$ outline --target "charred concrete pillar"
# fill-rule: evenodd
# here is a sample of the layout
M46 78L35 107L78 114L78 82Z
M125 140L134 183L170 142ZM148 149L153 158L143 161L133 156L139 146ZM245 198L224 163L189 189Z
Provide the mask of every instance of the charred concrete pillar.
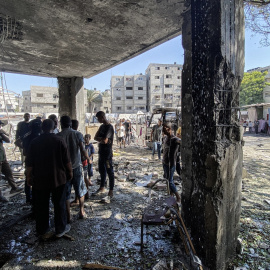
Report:
M68 115L73 119L77 119L79 122L79 131L85 134L85 111L84 92L84 88L83 77L71 77L73 78L58 77L59 93L59 112L60 116L64 115Z
M187 225L191 230L191 234L197 251L206 266L210 269L224 270L228 261L235 251L241 207L242 146L242 128L238 125L239 90L244 68L244 25L243 4L241 0L190 0L185 2L187 10L184 15L183 34L183 45L185 53L182 81L182 152L183 174L183 192L182 196L184 217Z

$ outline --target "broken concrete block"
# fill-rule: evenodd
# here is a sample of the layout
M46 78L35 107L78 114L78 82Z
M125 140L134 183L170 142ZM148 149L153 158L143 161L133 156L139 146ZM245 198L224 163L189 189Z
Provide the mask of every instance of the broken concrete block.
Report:
M127 178L125 175L121 175L118 177L118 181L121 182L125 182Z
M128 178L130 181L133 180L137 179L136 178L136 173L129 173Z

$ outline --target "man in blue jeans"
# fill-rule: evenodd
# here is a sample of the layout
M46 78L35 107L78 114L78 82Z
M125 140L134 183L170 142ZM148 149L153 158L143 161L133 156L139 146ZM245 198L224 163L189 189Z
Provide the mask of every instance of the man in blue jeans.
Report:
M169 184L171 195L174 194L176 197L177 202L181 203L181 199L179 194L174 183L173 177L175 170L176 166L176 162L177 152L181 142L181 139L173 135L172 134L172 128L170 123L168 124L163 124L163 132L166 136L164 140L163 149L163 159L164 179L165 177L168 181L169 179Z
M102 193L106 190L105 189L106 174L108 174L109 180L109 189L108 196L110 199L113 197L114 179L114 172L112 162L112 155L113 157L112 147L114 134L114 130L112 125L107 121L105 114L103 111L99 111L96 115L97 119L98 119L99 123L102 123L94 138L95 140L99 142L99 152L98 150L99 158L98 163L99 171L101 179L100 187L99 188L94 194Z
M152 159L154 159L155 150L157 150L159 161L161 158L161 150L162 132L162 123L160 119L158 120L158 124L153 126L150 137L150 141L152 141L153 142Z

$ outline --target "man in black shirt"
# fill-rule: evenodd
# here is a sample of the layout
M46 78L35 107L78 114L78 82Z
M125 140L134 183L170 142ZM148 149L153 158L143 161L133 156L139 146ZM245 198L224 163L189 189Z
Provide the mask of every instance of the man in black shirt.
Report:
M94 139L99 142L99 152L98 150L99 157L98 164L101 181L99 189L95 192L95 194L104 192L105 188L106 174L108 174L109 180L109 187L110 189L108 195L111 199L113 197L114 179L114 172L112 162L112 155L113 157L112 147L114 134L114 130L112 125L107 121L105 114L103 111L99 111L96 115L97 118L100 124L101 122L102 124L96 134Z
M23 153L23 145L22 147L23 140L26 134L30 131L30 126L29 128L30 122L29 123L30 118L30 114L29 113L25 113L24 116L24 121L22 121L18 123L15 138L15 145L19 147L21 154L21 158L22 164L23 164L25 160L25 156Z
M176 196L177 202L181 202L180 196L178 192L174 183L173 176L175 171L176 165L176 158L178 150L178 148L181 142L181 139L173 135L172 134L172 127L170 123L168 124L163 124L163 131L166 136L163 143L163 160L164 178L166 178L169 182L170 192Z

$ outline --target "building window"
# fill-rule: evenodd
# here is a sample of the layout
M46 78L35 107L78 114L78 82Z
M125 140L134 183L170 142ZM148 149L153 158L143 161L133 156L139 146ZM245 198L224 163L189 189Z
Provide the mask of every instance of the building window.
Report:
M178 66L178 70L181 70L180 66L179 68Z
M116 107L117 112L118 111L121 111L121 107Z
M177 95L176 98L179 99L182 97L179 95Z
M126 99L133 99L133 97L131 96L126 96Z
M155 70L160 70L160 67L155 67Z
M126 81L132 81L132 78L126 78Z
M156 84L155 89L160 89L160 87L161 86L157 85Z
M165 67L165 70L168 70L169 68L170 67Z
M143 100L143 97L138 97L138 100Z
M53 93L53 97L54 99L58 98L58 95L54 94Z
M139 77L138 80L143 80L143 78L141 77Z
M39 93L37 93L37 97L43 97L43 94Z
M133 87L126 87L126 90L133 90Z
M265 97L270 97L270 92L265 92Z
M166 78L172 78L172 75L166 75Z
M155 79L159 79L161 77L159 76L155 76Z
M181 76L177 76L177 79L181 79Z
M53 105L53 108L56 108L56 105Z
M25 97L25 100L27 100L27 97Z
M160 100L160 95L156 96L155 97L156 100Z
M121 97L116 97L116 100L121 100Z
M143 90L143 87L138 87L138 90Z
M173 99L173 95L169 94L165 94L164 97L166 100L172 100Z
M121 91L121 89L120 88L116 88L116 91Z
M132 110L132 107L131 106L127 106L127 110Z
M146 108L143 106L137 108L140 110L144 110Z
M120 78L115 78L116 81L120 81Z
M171 84L165 84L165 88L172 88L174 86Z

